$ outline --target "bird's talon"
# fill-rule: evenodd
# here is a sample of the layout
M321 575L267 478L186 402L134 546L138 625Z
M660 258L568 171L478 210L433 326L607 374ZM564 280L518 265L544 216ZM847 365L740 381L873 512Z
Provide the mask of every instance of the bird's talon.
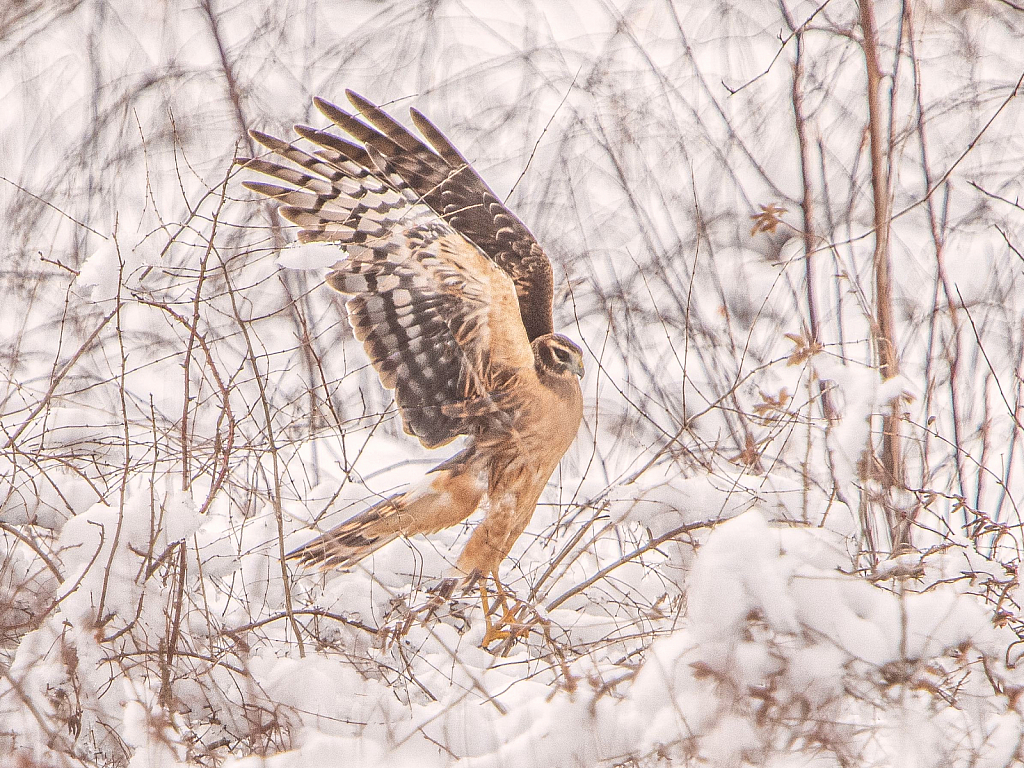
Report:
M496 600L491 604L484 582L479 586L485 624L485 632L480 647L487 649L494 641L501 641L500 653L505 656L516 641L528 635L536 620L524 621L530 606L512 595L506 590L499 580L495 577L496 591ZM491 618L499 614L500 607L500 618L495 619ZM513 602L509 605L510 597Z

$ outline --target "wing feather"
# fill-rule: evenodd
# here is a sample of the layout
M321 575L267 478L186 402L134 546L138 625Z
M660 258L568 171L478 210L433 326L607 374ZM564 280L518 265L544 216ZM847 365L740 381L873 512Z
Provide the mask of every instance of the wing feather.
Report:
M464 237L474 244L511 277L516 288L522 320L530 339L552 332L553 281L551 264L527 227L505 206L463 156L435 125L416 110L412 110L413 121L430 144L430 148L377 106L352 91L346 91L348 98L368 125L335 105L321 99L314 100L321 112L345 132L362 142L373 163L388 175L393 174L403 179L416 195ZM346 154L323 132L303 136L325 147Z
M312 154L266 134L253 133L254 139L297 168L262 158L240 161L249 168L283 183L245 182L248 188L281 202L280 214L300 227L299 240L336 241L349 255L335 265L326 282L346 296L350 323L385 387L393 390L405 430L429 447L442 445L461 435L500 428L508 422L503 410L517 377L534 375L534 358L512 279L476 245L435 212L381 154L377 139L360 154L358 147L312 128L299 133L321 147ZM373 129L352 129L354 138L372 137Z

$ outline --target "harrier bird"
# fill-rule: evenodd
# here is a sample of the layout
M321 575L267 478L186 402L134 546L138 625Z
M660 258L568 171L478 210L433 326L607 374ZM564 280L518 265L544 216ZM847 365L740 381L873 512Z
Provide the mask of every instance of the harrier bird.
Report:
M347 256L335 264L325 280L334 290L346 295L349 320L385 388L392 390L406 432L430 449L467 436L464 450L430 471L417 485L378 503L288 555L324 567L348 567L400 536L431 533L456 525L481 507L486 513L456 561L465 576L492 576L501 592L498 567L529 522L548 479L577 434L583 413L579 379L584 373L581 348L552 329L553 268L528 228L503 204L447 138L417 110L411 109L412 120L431 148L367 99L346 91L362 120L323 100L314 100L320 111L355 142L318 129L296 125L296 132L313 145L310 152L254 130L252 138L296 167L260 159L240 160L245 166L289 185L247 181L246 187L282 203L280 215L299 226L299 241L337 243Z

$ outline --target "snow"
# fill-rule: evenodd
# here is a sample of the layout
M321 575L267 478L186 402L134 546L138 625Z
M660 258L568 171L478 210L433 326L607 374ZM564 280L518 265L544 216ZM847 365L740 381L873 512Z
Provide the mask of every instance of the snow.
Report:
M857 4L758 4L516 3L481 0L416 7L367 1L180 5L114 1L29 7L0 26L0 143L3 147L0 308L0 765L119 766L426 766L1005 766L1021 762L1024 589L1019 578L1024 445L1019 416L1023 332L1020 97L989 123L1023 71L1018 13L992 2L877 7L885 109L892 113L892 294L900 375L879 376L872 202ZM242 188L246 127L286 136L293 122L323 125L310 96L343 102L346 87L380 101L402 122L414 105L438 123L535 234L554 264L556 326L586 347L585 423L500 572L524 636L486 650L478 591L435 597L480 515L435 535L398 540L344 574L299 568L279 556L392 493L410 488L461 444L428 452L405 434L323 274L343 256L335 244L294 244L294 230ZM806 21L800 48L815 253L804 254L801 168L792 101L796 43L787 30ZM899 403L904 489L886 490L880 428ZM752 217L767 204L786 209L775 231L751 235ZM821 349L800 357L796 340L809 335L813 297ZM911 548L890 539L900 514L913 518Z
M339 260L340 250L336 244L324 243L295 243L283 248L276 260L277 264L288 269L305 270L313 270L329 268Z

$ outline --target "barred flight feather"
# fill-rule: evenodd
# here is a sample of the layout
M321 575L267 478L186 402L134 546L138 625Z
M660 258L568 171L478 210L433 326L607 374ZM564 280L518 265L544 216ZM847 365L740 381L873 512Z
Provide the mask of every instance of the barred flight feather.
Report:
M385 387L392 390L406 431L429 447L443 445L461 434L469 437L464 451L433 470L415 487L382 501L291 554L299 560L346 568L399 536L433 532L457 524L483 504L488 511L457 560L462 572L494 573L530 519L542 489L577 432L582 415L582 351L567 338L551 332L552 271L550 263L526 227L501 202L442 133L414 109L412 118L432 149L371 103L348 91L363 120L319 99L318 108L360 145L313 127L296 126L297 133L315 146L310 152L260 132L251 135L284 163L258 158L241 162L278 183L246 182L247 187L280 203L279 214L299 226L299 241L335 241L348 257L336 262L326 282L346 296L350 324Z

